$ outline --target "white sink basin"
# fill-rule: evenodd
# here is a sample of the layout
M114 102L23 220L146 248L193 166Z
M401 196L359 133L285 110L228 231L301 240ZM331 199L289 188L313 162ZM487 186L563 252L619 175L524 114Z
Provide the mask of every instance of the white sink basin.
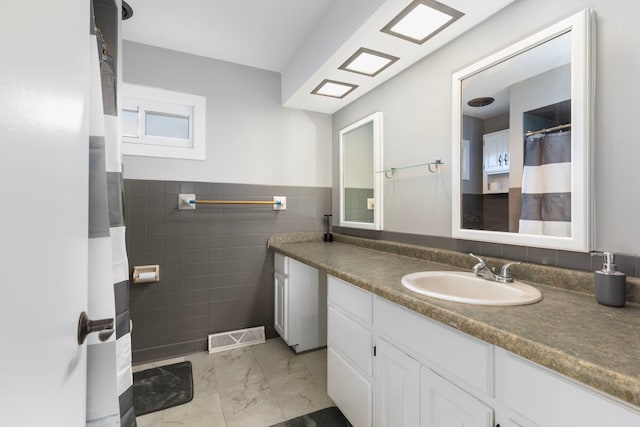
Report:
M542 299L542 295L539 290L529 285L516 281L509 283L502 283L490 281L467 272L439 271L431 271L429 272L418 272L405 275L401 280L402 285L412 291L435 298L470 304L487 305L523 305L535 303Z

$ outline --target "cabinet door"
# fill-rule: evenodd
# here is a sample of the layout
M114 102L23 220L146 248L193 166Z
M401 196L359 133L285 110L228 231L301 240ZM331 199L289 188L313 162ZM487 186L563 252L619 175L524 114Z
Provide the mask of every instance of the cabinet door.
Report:
M420 389L421 427L493 427L493 410L429 369L423 366L420 370Z
M485 136L484 141L483 154L484 152L484 171L488 173L498 171L502 169L502 165L498 163L498 146L495 139Z
M484 135L483 137L484 169L485 173L505 172L509 170L509 135L508 130L505 130Z
M286 293L286 315L285 315L287 342L297 352L305 351L316 348L326 346L326 324L327 296L326 274L321 274L317 269L293 259L289 258L288 265L289 270Z
M329 346L327 352L327 393L354 427L371 427L373 395L373 388L370 382L354 368L340 355Z
M287 315L288 311L287 306L287 285L288 279L277 271L274 275L274 327L277 332L283 339L286 343L288 341L287 332Z
M375 411L374 422L376 427L412 427L418 425L420 416L419 401L419 382L420 364L415 360L382 339L378 339L376 343L375 372Z

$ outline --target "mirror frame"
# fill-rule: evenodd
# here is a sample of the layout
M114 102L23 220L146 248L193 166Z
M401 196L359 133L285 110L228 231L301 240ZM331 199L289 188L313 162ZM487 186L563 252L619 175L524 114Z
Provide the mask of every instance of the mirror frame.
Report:
M340 214L340 226L373 230L382 230L383 220L382 216L383 190L383 186L382 173L378 172L382 170L383 158L382 152L383 146L383 112L375 112L345 127L339 131L339 155L340 159L339 168L339 180L340 200L339 204ZM352 131L370 122L373 122L373 169L374 173L373 180L374 202L374 219L373 223L349 221L345 220L344 203L344 136L351 131Z
M594 128L594 113L593 102L595 89L594 14L592 10L586 9L547 27L453 74L452 81L453 92L452 103L452 237L457 238L507 244L587 252L591 250L594 236L593 227L593 198L592 157ZM571 32L571 83L572 135L571 139L572 153L572 230L571 237L562 237L467 229L462 229L461 197L462 193L461 170L462 128L462 81L467 78L569 31Z

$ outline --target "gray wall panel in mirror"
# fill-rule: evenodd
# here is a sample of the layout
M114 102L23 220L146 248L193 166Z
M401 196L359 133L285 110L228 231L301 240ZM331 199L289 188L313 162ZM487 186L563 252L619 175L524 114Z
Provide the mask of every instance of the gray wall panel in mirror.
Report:
M339 130L339 162L340 166L339 187L339 220L341 226L378 230L382 230L382 198L381 175L378 171L382 170L382 161L383 115L379 111L365 117Z
M592 199L591 170L593 79L592 11L586 9L520 40L453 74L452 83L453 115L452 142L453 187L452 206L452 237L493 242L582 251L591 250L591 235ZM489 133L484 127L485 119L494 122L505 114L509 114L508 129ZM482 171L469 176L464 171L467 163L475 164L482 155ZM482 214L478 215L477 185L475 181L482 182ZM473 105L472 100L487 97L496 100L488 105ZM470 127L483 128L482 138L467 131ZM473 155L471 163L466 157L467 151Z
M446 165L440 174L411 173L394 180L384 180L385 202L385 231L451 238L451 181L450 177L451 147L451 74L523 37L587 7L594 9L597 15L596 58L597 75L593 174L595 181L595 249L640 256L640 227L636 226L640 213L640 198L636 189L640 174L637 163L640 158L640 144L636 143L637 125L637 101L640 97L640 85L637 78L640 73L640 56L635 54L640 31L636 20L640 13L640 1L612 2L608 0L518 0L390 80L333 114L333 146L334 224L338 226L338 181L339 177L338 130L372 111L383 111L385 116L385 163L399 165L441 157Z

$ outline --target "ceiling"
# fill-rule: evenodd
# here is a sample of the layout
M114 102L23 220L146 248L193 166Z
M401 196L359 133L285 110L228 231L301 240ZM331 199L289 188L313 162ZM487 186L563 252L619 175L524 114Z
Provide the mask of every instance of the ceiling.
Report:
M282 92L282 104L287 107L321 112L331 114L395 75L515 0L439 0L447 5L463 12L463 17L421 45L382 33L380 30L409 4L411 0L184 0L178 2L166 0L127 0L134 12L132 18L123 22L123 39L277 72L281 74ZM337 68L361 46L401 57L398 61L375 77L363 76ZM357 89L342 99L310 94L323 79L338 80L358 85Z
M132 18L123 22L123 39L231 62L281 73L332 4L337 0L182 0L126 0L134 12Z
M485 120L492 117L509 112L510 105L510 88L515 85L551 70L571 63L571 33L565 33L492 66L464 79L462 83L463 92L462 97L463 114ZM495 103L482 107L468 107L468 101L479 97L494 97Z

